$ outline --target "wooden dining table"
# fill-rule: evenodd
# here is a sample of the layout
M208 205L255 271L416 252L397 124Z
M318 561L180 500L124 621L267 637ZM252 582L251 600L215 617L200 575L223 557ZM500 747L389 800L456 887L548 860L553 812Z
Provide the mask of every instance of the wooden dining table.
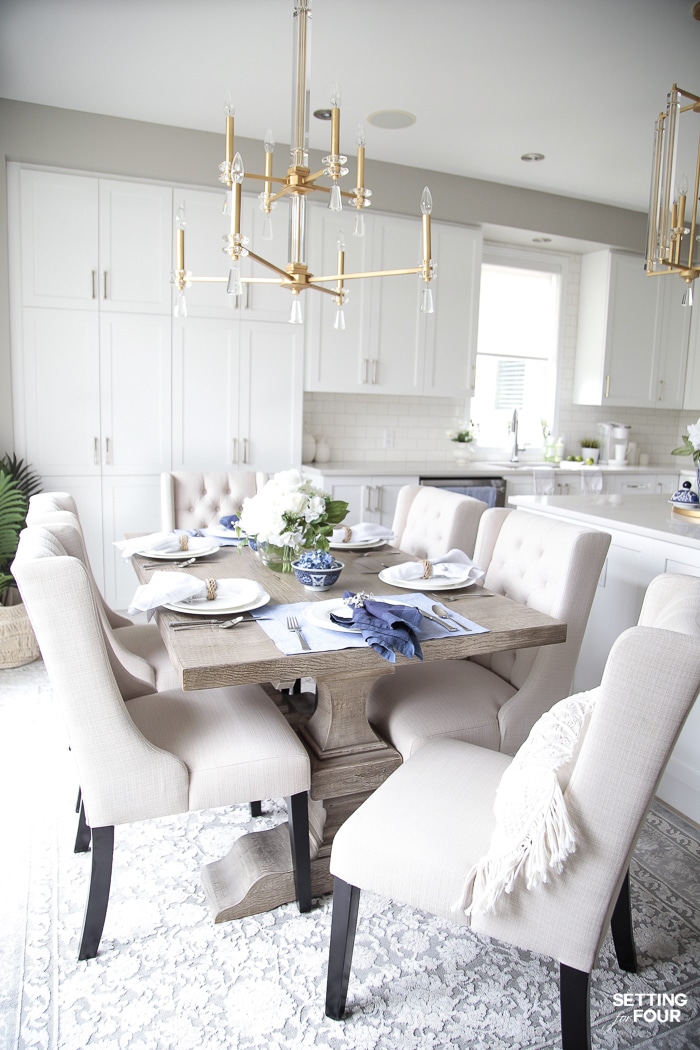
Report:
M309 807L313 895L320 895L333 890L329 864L333 838L341 823L403 762L399 753L375 733L366 718L365 706L370 687L379 678L413 662L399 655L393 664L368 647L284 654L264 631L262 625L248 620L229 630L209 628L173 631L173 623L188 617L161 607L155 614L160 632L185 691L253 683L262 684L293 725L310 753L311 783ZM286 824L239 837L225 857L202 866L202 881L214 921L220 922L266 911L295 899L294 879ZM346 590L395 597L409 589L389 586L377 574L386 566L413 559L388 546L367 552L345 550L338 554L345 566L337 584L325 591L307 591L292 573L271 572L249 548L224 547L180 570L202 579L253 579L270 595L270 606L341 598ZM458 659L500 651L560 643L566 640L566 624L500 595L486 596L479 586L444 592L444 597L459 598L445 605L488 629L483 633L445 636L421 642L424 661ZM316 682L315 698L302 694L301 703L284 688L305 677ZM146 582L155 570L143 567L148 558L134 555L132 562L140 582ZM424 591L432 594L428 580Z

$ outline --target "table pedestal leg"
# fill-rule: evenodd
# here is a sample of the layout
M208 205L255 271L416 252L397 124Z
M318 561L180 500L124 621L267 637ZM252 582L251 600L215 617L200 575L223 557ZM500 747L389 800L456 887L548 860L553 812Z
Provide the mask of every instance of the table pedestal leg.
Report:
M309 808L312 892L315 896L331 892L333 879L328 869L333 836L344 821L401 763L401 755L376 736L366 720L365 703L370 686L381 673L393 673L393 667L388 665L386 671L360 676L336 675L317 680L318 702L315 713L298 731L309 750L311 761L311 787ZM288 828L283 823L272 830L247 834L238 839L225 857L202 867L202 879L208 903L215 923L258 913L296 900Z

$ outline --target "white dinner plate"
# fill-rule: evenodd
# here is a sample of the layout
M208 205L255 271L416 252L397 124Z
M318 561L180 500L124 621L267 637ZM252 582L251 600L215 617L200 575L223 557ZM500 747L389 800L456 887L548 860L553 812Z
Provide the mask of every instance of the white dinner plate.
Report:
M202 599L195 601L184 601L169 603L164 603L163 607L173 611L195 615L205 616L249 611L266 605L270 600L270 594L254 581L241 581L251 584L251 589L243 592L237 600L223 596L212 600Z
M312 625L334 631L353 633L360 633L358 628L347 628L333 622L330 618L330 613L352 619L353 609L341 599L328 599L328 600L312 603L306 610L304 616ZM404 604L397 599L382 598L376 600L388 604Z
M354 542L330 542L330 548L336 550L366 550L380 547L388 543L387 539L378 538L369 540Z
M190 538L188 549L167 552L163 551L143 549L137 552L138 555L151 559L174 560L179 560L191 557L198 558L214 553L220 549L219 545L207 539Z
M467 574L462 578L435 577L414 579L403 579L397 576L396 572L397 566L391 566L382 570L378 575L379 580L394 587L420 591L448 590L464 588L472 586L478 581L468 578Z

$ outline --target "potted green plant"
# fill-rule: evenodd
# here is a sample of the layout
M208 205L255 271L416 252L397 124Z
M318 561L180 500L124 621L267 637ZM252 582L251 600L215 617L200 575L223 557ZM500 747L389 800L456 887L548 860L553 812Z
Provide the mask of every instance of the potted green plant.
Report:
M40 655L38 645L11 573L11 565L16 553L19 535L26 523L29 496L41 489L41 479L22 460L13 455L6 454L0 461L0 668L19 666L32 661Z
M598 461L600 450L600 443L598 439L586 437L580 440L581 456L584 462L591 460L596 464Z

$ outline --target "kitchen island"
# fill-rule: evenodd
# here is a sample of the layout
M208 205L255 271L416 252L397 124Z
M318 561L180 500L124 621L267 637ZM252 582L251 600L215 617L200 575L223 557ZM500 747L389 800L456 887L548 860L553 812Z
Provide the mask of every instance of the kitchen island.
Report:
M647 584L658 574L668 572L700 576L700 517L679 512L670 505L666 495L614 494L606 496L515 496L509 503L528 512L573 522L611 533L611 544L592 608L574 679L575 692L598 685L611 646L620 633L637 622ZM659 797L700 824L700 704L695 704L675 748L658 792Z

